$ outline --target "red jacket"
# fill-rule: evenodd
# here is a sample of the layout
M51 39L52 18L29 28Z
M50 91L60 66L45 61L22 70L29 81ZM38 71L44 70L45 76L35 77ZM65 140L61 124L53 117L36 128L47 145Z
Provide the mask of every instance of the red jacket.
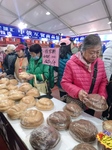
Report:
M94 88L92 93L97 94L98 94L107 98L106 86L107 84L107 79L104 67L104 65L103 61L99 58L98 58L92 63L90 67L91 71L92 72L88 71L87 66L82 62L80 58L79 59L76 53L74 56L73 54L71 58L67 63L64 72L63 77L61 83L62 88L72 97L74 98L78 98L78 94L81 89L85 90L88 94L91 85L94 69L94 65L96 62L96 60L98 64L97 67L98 71L97 72L97 76Z

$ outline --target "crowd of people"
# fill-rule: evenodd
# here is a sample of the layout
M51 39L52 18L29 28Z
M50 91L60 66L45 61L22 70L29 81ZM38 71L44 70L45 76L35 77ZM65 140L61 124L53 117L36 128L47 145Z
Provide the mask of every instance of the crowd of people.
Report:
M107 43L107 48L103 54L103 58L100 58L100 56L102 48L102 43L100 37L97 35L92 34L87 36L82 43L78 49L78 47L74 47L73 41L67 38L65 39L61 39L59 43L60 46L59 51L59 66L57 67L52 67L48 65L43 64L42 61L42 48L39 44L35 44L29 47L29 50L26 45L22 44L21 43L16 46L12 45L7 46L7 48L4 55L3 56L0 61L2 66L3 66L2 71L0 75L1 78L6 77L16 78L17 80L21 82L21 80L19 77L19 73L26 71L30 74L29 79L28 77L27 82L31 83L33 85L34 74L35 75L37 80L42 81L43 79L41 75L43 74L44 78L49 81L49 77L50 79L50 84L52 83L51 89L54 85L54 70L58 72L58 80L57 85L59 89L60 95L61 100L67 103L71 102L72 101L76 103L81 106L84 110L86 112L91 115L94 115L95 111L91 109L85 108L84 101L88 100L88 94L92 93L93 94L99 94L105 101L108 100L109 94L108 96L107 86L111 76L112 72L112 42ZM108 117L108 113L105 113L107 114L103 117ZM95 78L94 76L95 73ZM94 77L94 82L93 80Z

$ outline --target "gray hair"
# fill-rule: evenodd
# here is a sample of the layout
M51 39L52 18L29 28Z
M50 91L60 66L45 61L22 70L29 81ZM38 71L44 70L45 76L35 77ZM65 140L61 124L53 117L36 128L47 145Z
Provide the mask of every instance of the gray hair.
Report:
M85 51L89 48L93 48L98 45L102 45L101 42L101 40L99 36L94 34L90 34L92 35L88 35L84 40L81 47L81 51Z

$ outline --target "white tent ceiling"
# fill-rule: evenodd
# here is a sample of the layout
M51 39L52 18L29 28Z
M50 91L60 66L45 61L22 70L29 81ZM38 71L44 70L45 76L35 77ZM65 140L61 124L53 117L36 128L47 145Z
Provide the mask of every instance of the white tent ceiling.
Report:
M112 0L0 0L0 23L2 23L17 26L20 21L22 21L28 24L28 28L30 29L47 32L56 34L59 33L64 33L62 34L66 36L85 35L91 33L95 33L102 34L109 33L112 28L112 24L108 24L108 23L112 18ZM46 15L47 10L48 11L52 14Z

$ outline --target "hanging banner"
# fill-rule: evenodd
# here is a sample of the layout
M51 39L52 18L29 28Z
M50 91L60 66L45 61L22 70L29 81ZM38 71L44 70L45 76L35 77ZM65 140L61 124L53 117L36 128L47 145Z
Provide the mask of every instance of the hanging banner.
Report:
M38 39L45 38L49 40L59 40L60 36L59 38L59 35L49 33L41 32L33 30L27 29L20 30L20 29L16 27L3 24L0 24L0 36L4 37L8 36L9 37L14 37L12 36L17 37L21 37L21 38L25 36L26 37L27 36L32 39Z
M50 66L54 66L58 67L59 65L59 48L43 48L42 50L42 54L43 64L50 65Z

